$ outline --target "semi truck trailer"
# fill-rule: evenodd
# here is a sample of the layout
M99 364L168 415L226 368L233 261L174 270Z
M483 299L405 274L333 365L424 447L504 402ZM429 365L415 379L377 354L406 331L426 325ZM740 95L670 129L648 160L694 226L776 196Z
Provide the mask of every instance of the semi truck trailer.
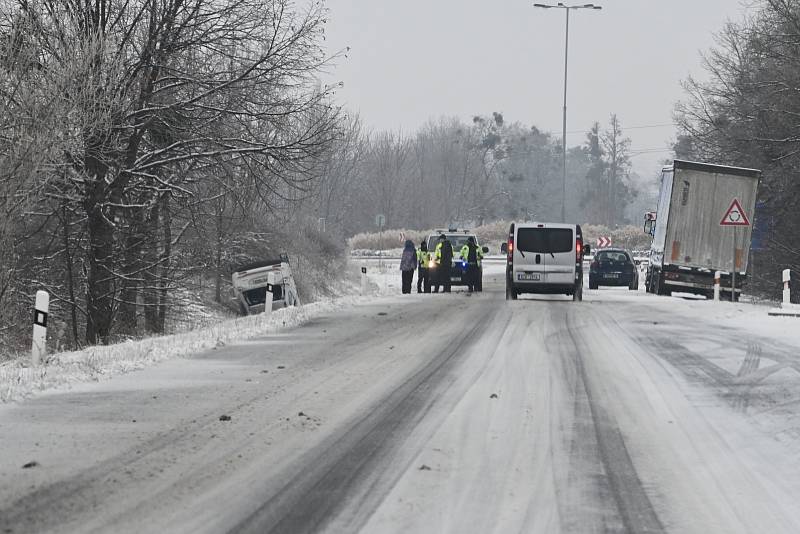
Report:
M721 272L721 293L735 300L746 282L754 211L761 171L753 169L675 160L662 169L657 211L646 213L644 229L652 238L645 284L648 292L664 295L677 291L709 296L713 295L715 270Z

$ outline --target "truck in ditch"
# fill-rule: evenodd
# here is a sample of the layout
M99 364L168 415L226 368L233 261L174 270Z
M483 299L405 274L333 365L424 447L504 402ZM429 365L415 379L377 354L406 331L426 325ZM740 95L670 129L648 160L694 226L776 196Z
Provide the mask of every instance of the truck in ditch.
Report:
M746 281L752 229L751 219L754 213L758 186L761 174L760 170L677 160L662 169L657 211L646 214L644 229L652 237L645 283L648 292L669 296L674 291L713 296L715 270L721 272L721 292L725 297L736 299Z
M253 315L264 312L268 313L279 308L299 305L299 300L290 265L287 257L284 253L280 258L251 263L236 268L232 274L233 297L242 315Z

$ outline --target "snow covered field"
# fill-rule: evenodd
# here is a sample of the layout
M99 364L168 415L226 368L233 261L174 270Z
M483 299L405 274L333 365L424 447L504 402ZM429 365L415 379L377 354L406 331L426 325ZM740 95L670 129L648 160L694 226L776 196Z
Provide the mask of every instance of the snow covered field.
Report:
M471 295L456 287L451 295L400 295L396 261L379 269L367 259L369 296L353 296L261 317L239 319L193 335L109 347L92 370L79 354L60 356L57 364L71 384L0 408L0 531L251 532L800 532L800 374L800 324L793 318L767 316L768 307L653 295L614 287L586 292L582 304L561 296L523 296L513 303L503 299L503 262L487 262L485 292ZM78 383L112 374L113 380Z

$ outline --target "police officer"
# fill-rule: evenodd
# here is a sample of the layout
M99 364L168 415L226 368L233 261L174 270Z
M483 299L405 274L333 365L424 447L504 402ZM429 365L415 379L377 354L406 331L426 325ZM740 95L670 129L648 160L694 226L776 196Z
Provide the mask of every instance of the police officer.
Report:
M447 238L445 234L440 234L434 254L434 260L436 264L436 282L433 292L438 293L440 284L443 286L443 292L451 292L451 279L450 281L453 253L452 243Z
M469 236L466 244L461 248L460 253L462 259L467 262L466 275L466 280L469 292L473 292L476 288L478 280L478 275L481 262L483 258L483 252L477 245L473 236Z
M431 257L431 255L427 247L427 243L424 239L420 244L420 248L417 250L418 270L418 278L417 289L418 293L422 293L424 288L425 293L431 293L431 284L429 276L429 264Z

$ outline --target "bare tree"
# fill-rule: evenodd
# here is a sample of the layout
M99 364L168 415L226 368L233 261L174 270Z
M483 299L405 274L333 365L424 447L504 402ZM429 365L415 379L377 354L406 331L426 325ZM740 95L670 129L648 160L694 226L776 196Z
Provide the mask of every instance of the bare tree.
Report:
M30 109L40 112L48 102L63 103L64 112L55 115L64 120L49 131L62 139L60 159L75 170L67 174L70 200L82 208L86 233L86 341L107 341L119 304L132 303L136 290L144 284L162 296L168 287L163 275L172 255L175 236L171 236L171 197L192 198L198 181L227 161L247 171L264 203L271 203L285 187L310 191L313 175L307 172L337 134L338 110L328 104L328 91L316 91L313 77L328 60L319 44L325 23L325 8L315 1L304 11L296 11L288 0L257 1L149 0L122 3L109 0L94 0L78 6L68 0L33 3L23 0L14 5L6 4L4 30L15 53L9 67L22 73L3 87L9 102L18 94L35 94L43 81L55 81ZM128 265L125 258L146 257L142 265Z

